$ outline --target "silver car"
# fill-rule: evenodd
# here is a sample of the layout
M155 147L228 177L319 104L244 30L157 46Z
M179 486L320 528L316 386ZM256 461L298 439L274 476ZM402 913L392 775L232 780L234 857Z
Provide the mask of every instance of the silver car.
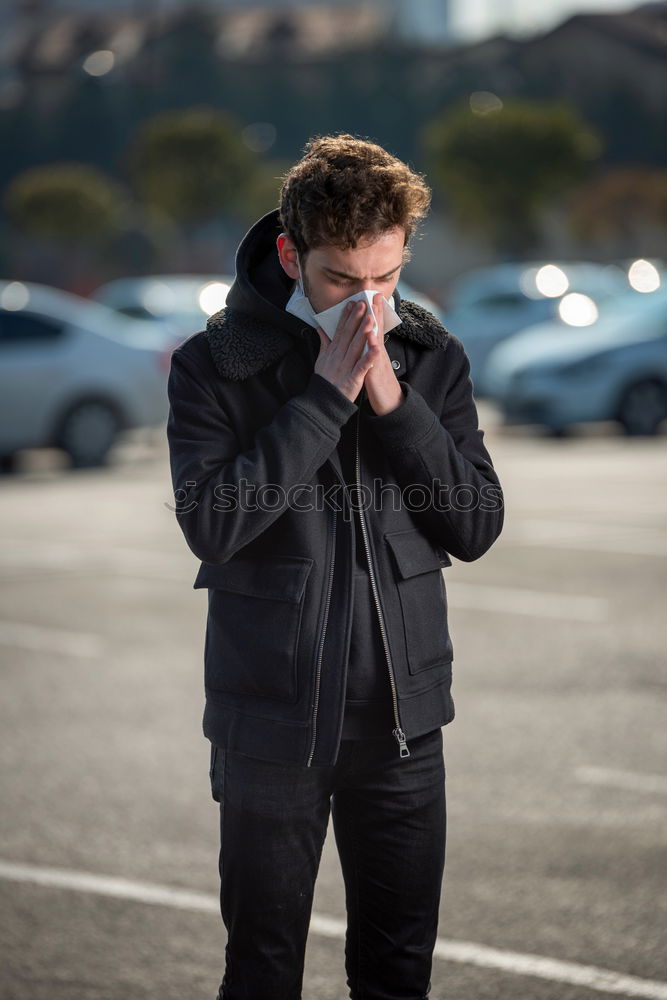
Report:
M92 297L128 316L151 320L160 326L166 324L170 331L176 330L181 336L185 337L204 328L207 318L225 305L228 292L234 280L234 275L159 274L117 279L97 288ZM429 310L439 319L443 318L438 305L428 297L417 291L402 279L398 283L399 294Z
M0 458L5 469L10 469L17 450L39 447L58 447L66 452L75 468L103 464L119 434L127 429L160 425L168 416L167 380L171 352L177 341L166 344L164 335L145 322L128 320L104 306L43 284L0 280Z
M471 365L471 374L477 396L487 395L486 364L490 353L499 343L529 326L547 321L558 322L565 333L573 326L586 327L595 321L597 310L613 297L625 294L630 287L626 269L616 264L602 264L587 262L527 261L519 263L507 263L472 270L461 276L450 288L444 321L447 328L463 342Z
M644 294L629 292L602 312L597 322L585 330L564 330L560 324L546 323L531 327L499 344L488 357L486 383L488 394L501 408L506 423L539 424L555 433L563 433L574 423L609 420L619 421L628 435L649 435L657 433L667 418L667 288Z
M229 275L179 274L156 274L139 277L118 278L99 287L93 294L92 298L127 316L149 321L182 339L203 329L209 316L224 307L228 292L234 279Z

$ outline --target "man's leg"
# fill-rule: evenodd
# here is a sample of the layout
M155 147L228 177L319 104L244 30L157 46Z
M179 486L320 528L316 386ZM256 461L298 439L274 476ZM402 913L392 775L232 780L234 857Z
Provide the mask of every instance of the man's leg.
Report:
M305 951L315 883L330 814L330 783L332 768L309 768L268 762L218 748L212 748L211 786L214 799L220 803L220 850L219 859L221 915L227 931L225 974L219 992L219 1000L298 1000L301 996Z
M393 737L356 742L352 762L336 785L332 803L334 831L345 882L348 924L345 950L347 977L351 1000L421 1000L429 995L433 948L436 940L445 856L446 825L445 774L441 728L409 741L410 757L400 758Z

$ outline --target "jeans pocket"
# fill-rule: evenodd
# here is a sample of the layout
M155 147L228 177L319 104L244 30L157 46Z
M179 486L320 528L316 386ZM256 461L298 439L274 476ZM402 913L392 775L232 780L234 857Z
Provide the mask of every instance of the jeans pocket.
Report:
M219 747L212 743L211 746L209 776L212 796L213 800L220 803L222 794L222 781L224 770L224 749Z

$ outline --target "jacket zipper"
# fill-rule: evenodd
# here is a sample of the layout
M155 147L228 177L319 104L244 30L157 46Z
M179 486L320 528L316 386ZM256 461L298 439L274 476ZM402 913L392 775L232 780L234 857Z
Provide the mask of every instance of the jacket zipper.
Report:
M387 663L391 690L395 727L392 732L399 746L399 754L401 758L411 756L401 724L398 709L397 696L394 672L389 649L385 624L379 599L377 584L374 574L370 551L367 526L363 507L360 502L358 511L362 530L372 590ZM359 499L361 494L360 458L359 445L359 434L361 405L357 413L356 436L356 453L355 457L356 469L356 481ZM365 398L366 391L364 386L363 393Z
M308 768L312 765L316 739L317 716L319 699L321 673L324 645L327 628L333 583L336 546L336 528L337 524L336 511L332 506L331 510L332 514L332 556L330 564L324 615L319 642L316 670L315 693L312 716L312 735L310 751L307 763Z

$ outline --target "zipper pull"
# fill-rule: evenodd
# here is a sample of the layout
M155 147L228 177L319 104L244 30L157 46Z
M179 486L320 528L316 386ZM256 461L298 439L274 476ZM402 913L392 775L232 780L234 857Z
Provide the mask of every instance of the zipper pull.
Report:
M393 734L399 744L400 756L402 758L410 756L410 752L407 745L405 735L401 728L394 728Z

